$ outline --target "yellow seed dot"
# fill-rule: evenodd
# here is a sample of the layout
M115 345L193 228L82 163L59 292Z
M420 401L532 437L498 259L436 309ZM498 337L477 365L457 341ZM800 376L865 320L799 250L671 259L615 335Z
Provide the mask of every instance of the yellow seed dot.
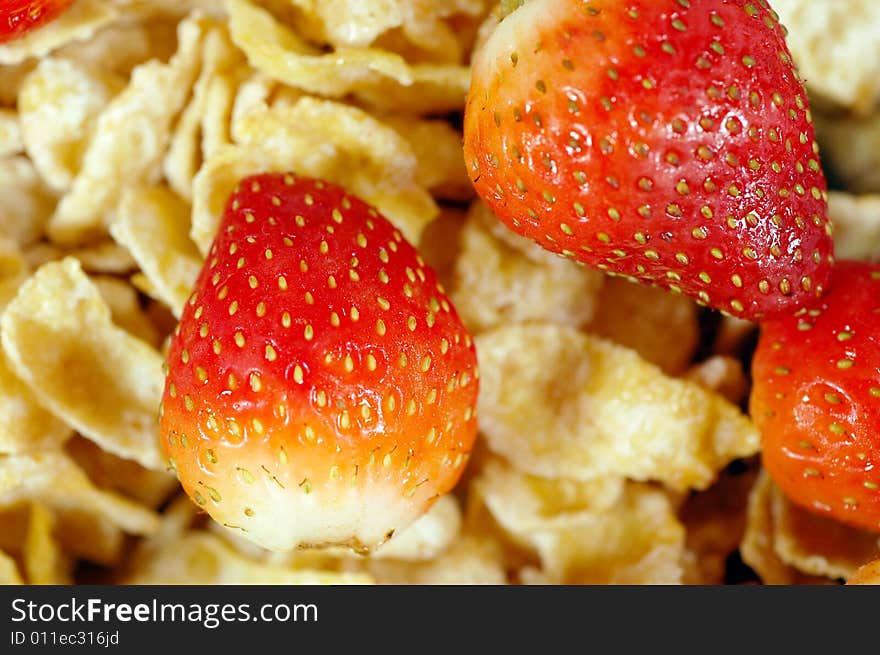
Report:
M304 338L308 341L312 340L314 336L314 332L313 327L309 324L305 326L304 331Z
M382 319L378 319L376 323L376 329L377 333L381 336L384 336L386 333L386 327Z
M278 286L280 290L287 290L288 286L288 283L285 276L280 276L278 279Z
M234 340L237 346L241 348L244 347L245 343L245 339L242 333L240 332L236 332L234 336Z

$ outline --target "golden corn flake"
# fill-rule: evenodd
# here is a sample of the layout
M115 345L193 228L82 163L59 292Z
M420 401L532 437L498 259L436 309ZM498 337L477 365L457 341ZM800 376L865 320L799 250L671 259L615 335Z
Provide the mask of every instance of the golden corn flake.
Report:
M459 535L462 519L459 503L453 496L447 495L440 497L429 510L406 529L396 535L369 557L376 559L393 559L410 561L427 560L434 558L447 549Z
M679 517L686 530L686 550L684 558L685 574L684 584L720 584L724 582L727 558L738 549L745 531L748 497L757 475L755 469L736 474L723 472L716 483L705 491L693 493L679 510Z
M70 43L54 51L51 56L73 60L88 67L98 67L112 73L128 76L135 66L151 59L168 60L176 50L177 44L176 30L178 19L165 16L141 16L126 9L119 19L98 31L87 40Z
M193 179L202 161L213 155L221 146L230 142L230 129L231 113L238 80L243 75L242 56L231 42L225 29L212 29L206 36L203 45L201 71L194 85L192 98L180 116L163 162L164 175L170 187L183 198L191 200Z
M164 303L179 317L202 266L202 259L189 236L191 211L188 205L175 194L163 187L133 187L123 194L117 215L110 228L113 237L130 251L144 275L149 279L151 295Z
M749 386L743 366L740 360L727 356L715 355L691 367L687 372L684 377L697 383L707 389L717 392L732 403L738 405L742 403L746 396Z
M696 304L687 297L669 293L661 289L631 282L625 279L608 277L598 295L595 320L586 328L591 332L634 350L647 361L657 365L670 375L677 375L686 369L698 345L699 333Z
M24 584L18 569L16 562L11 556L0 550L0 585L20 585Z
M660 480L675 489L708 487L720 469L733 459L754 454L759 450L759 434L747 417L721 396L688 381L671 378L627 348L562 326L538 325L504 327L477 336L476 343L480 358L481 383L479 406L482 432L492 450L506 457L522 470L542 476L588 479L614 474L638 480Z
M120 458L102 449L91 441L79 436L75 436L64 445L65 451L99 488L117 492L128 498L135 500L152 509L157 509L167 500L178 487L176 476L169 472L145 469L134 461Z
M757 325L752 322L732 316L721 316L712 345L712 354L719 355L739 356L748 350L750 341L755 337L757 330Z
M172 121L185 104L198 69L200 44L206 28L206 20L196 18L181 22L179 29L179 49L169 63L148 62L135 69L128 85L96 119L92 138L83 155L82 166L69 191L62 199L49 225L50 236L59 242L68 243L89 240L104 233L109 215L115 207L124 188L129 185L156 180L160 176L161 161L169 141Z
M92 276L91 281L97 288L102 298L110 310L112 322L137 338L153 346L158 346L160 339L157 329L140 304L137 291L133 286L121 279L109 276Z
M880 93L880 6L874 0L775 0L772 5L780 16L781 21L788 29L787 43L810 92L835 103L862 112L871 111Z
M3 347L12 369L31 389L42 404L81 433L112 453L136 461L147 468L163 470L165 466L159 452L156 435L157 412L164 380L161 355L155 349L112 323L110 310L75 258L43 265L22 287L17 297L8 306L2 317Z
M335 98L351 95L376 108L403 113L446 113L462 108L469 85L470 71L466 66L438 64L409 64L399 55L381 49L341 47L329 54L308 43L293 31L280 23L268 12L245 0L229 0L230 28L233 40L243 50L252 66L271 77L291 86L315 94Z
M572 262L557 256L518 236L516 247L509 245L509 237L503 240L496 237L488 223L497 221L483 202L476 201L459 237L461 251L457 260L450 294L458 312L467 327L475 334L497 326L538 321L579 327L589 322L594 316L597 295L603 283L604 274L579 267Z
M394 128L410 145L417 159L416 183L428 190L437 198L450 201L461 202L468 201L474 197L474 189L469 179L462 155L462 134L447 121L397 117L388 119L387 124Z
M766 472L761 471L749 495L746 519L746 527L740 547L740 553L744 562L754 570L764 584L775 585L810 584L829 584L828 578L806 575L784 562L779 556L776 550L776 530L772 507L775 486Z
M790 502L776 485L772 485L771 508L774 525L774 549L782 561L806 574L837 579L847 579L863 562L880 557L880 535L850 527L829 518L812 513Z
M48 220L55 208L56 200L51 191L45 186L30 160L20 156L0 159L0 231L0 236L12 237L22 246L28 245L39 239Z
M827 117L817 113L815 117L816 137L820 145L823 164L831 170L850 193L869 193L880 192L880 111L865 117Z
M834 228L834 243L835 257L841 260L850 260L870 262L880 261L880 194L857 196L842 192L829 192L828 214Z
M304 98L291 107L281 106L245 114L236 125L237 139L244 145L223 147L202 166L194 181L193 196L192 237L203 253L209 250L228 197L240 179L248 175L269 171L292 171L305 176L320 178L343 185L353 193L374 205L412 241L417 241L421 232L439 211L431 196L415 182L417 160L406 142L393 130L361 110L331 101Z
M344 573L311 569L300 569L267 564L246 558L228 545L219 537L207 532L190 531L175 539L159 544L144 543L130 563L130 573L118 582L125 584L211 585L222 584L334 585L353 584L372 584L372 579L364 573Z
M60 546L54 537L55 519L52 513L45 505L34 502L31 506L29 527L23 547L24 568L28 584L33 585L62 585L71 583L71 563L69 559L62 551Z
M0 159L21 153L24 147L22 139L21 130L18 113L9 109L0 109Z
M0 507L7 507L23 501L43 503L60 512L71 514L87 514L95 516L128 533L138 535L148 535L159 527L159 518L155 513L115 493L98 489L71 459L59 451L47 451L43 453L0 456ZM98 541L98 535L82 534L82 539Z
M299 174L319 178L345 186L348 190L374 205L399 228L409 240L417 242L422 230L439 212L430 194L418 184L419 162L409 143L392 128L365 111L338 102L305 96L297 99L292 103L277 103L271 107L259 106L239 115L233 126L233 137L242 145L272 152L276 161L289 162L287 168Z
M18 105L25 148L35 167L48 185L57 190L67 190L80 169L85 148L94 128L95 119L125 84L122 78L98 67L60 58L47 58L42 60L33 72L23 81L18 98Z
M392 30L400 32L411 43L448 61L459 62L457 42L451 26L444 19L465 16L478 16L484 12L488 2L478 0L289 0L300 12L295 23L302 32L313 35L313 39L323 41L338 47L364 47L373 43L382 35Z
M482 535L463 533L443 552L432 559L424 561L412 561L388 559L371 559L366 562L364 567L378 584L403 585L501 585L507 582L501 549L498 543Z
M0 353L0 454L16 453L55 448L71 435L70 428L43 408L29 388L11 371L4 357ZM0 314L14 297L19 287L28 275L27 266L15 243L0 236Z
M119 14L118 9L111 4L101 0L78 0L65 12L39 29L30 32L22 37L0 45L0 64L18 64L32 57L40 57L69 42L87 40L99 29L115 20Z
M880 585L880 559L862 565L847 581L847 585Z
M498 460L488 462L475 483L478 493L496 521L512 539L533 549L539 557L543 572L553 584L673 584L681 581L685 531L675 516L675 510L667 493L649 486L613 478L585 483L556 479L539 479L518 471Z

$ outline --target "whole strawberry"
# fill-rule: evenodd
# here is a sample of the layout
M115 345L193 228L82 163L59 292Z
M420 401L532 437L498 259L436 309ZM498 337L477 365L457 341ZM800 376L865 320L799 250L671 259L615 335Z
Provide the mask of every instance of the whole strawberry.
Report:
M832 262L832 244L826 212L826 183L819 161L806 95L787 49L782 25L764 0L656 0L637 2L614 0L530 0L505 18L476 57L465 116L465 154L474 187L504 223L548 249L592 266L690 295L707 305L750 320L786 312L822 295Z
M244 179L230 197L219 232L171 344L161 418L161 444L188 495L217 521L269 549L286 549L307 545L341 544L363 551L379 544L420 516L440 495L452 489L463 469L476 434L477 367L474 346L433 272L393 226L375 210L335 185L290 175L268 174Z
M856 526L880 532L880 322L880 267L869 264L842 262L835 267L826 296L814 309L803 309L790 316L764 323L753 363L754 384L750 403L752 418L763 434L763 464L773 479L793 501L812 510Z

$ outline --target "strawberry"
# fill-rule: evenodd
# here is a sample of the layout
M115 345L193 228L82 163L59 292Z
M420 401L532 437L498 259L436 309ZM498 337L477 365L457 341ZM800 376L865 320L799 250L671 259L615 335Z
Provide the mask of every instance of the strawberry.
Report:
M831 230L826 215L826 183L819 161L807 98L785 42L784 29L764 0L660 0L624 2L620 0L531 0L505 17L476 56L465 114L465 156L475 189L507 226L550 250L603 270L690 295L704 304L750 320L783 313L822 296L832 262Z
M829 292L816 307L764 323L753 363L754 384L750 402L752 418L763 434L763 465L775 481L794 502L854 526L880 532L880 322L880 266L841 261L832 273Z
M39 27L52 20L62 13L72 4L73 0L8 0L3 2L2 15L0 15L0 43L8 41L22 36L28 32Z
M362 552L376 546L413 521L459 480L475 438L478 377L474 345L433 272L386 218L336 185L289 175L267 174L244 179L229 198L220 228L170 346L160 424L161 446L189 496L216 520L266 548L280 550L309 545L345 545Z

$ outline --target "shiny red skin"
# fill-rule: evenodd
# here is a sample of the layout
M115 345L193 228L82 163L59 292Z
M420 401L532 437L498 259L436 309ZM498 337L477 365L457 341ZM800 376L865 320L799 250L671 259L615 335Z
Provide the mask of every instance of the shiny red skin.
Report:
M759 342L752 364L754 383L750 402L751 416L763 434L762 463L774 480L793 501L811 510L861 528L880 532L880 266L840 261L832 274L829 291L815 308L763 323Z
M376 210L336 185L291 175L265 174L242 180L229 199L219 231L170 345L160 424L161 447L189 495L221 522L246 527L247 516L238 505L253 485L238 483L242 469L268 476L285 489L297 491L307 479L311 496L330 506L352 489L391 489L401 502L424 508L453 487L465 467L476 433L477 368L475 347L433 271L393 225ZM278 520L289 520L284 507L278 507Z
M0 43L21 37L28 32L38 28L60 15L72 4L73 0L4 0L0 9Z
M749 319L782 314L814 301L825 287L832 262L833 247L826 212L826 183L817 153L806 94L790 58L782 28L765 2L757 0L654 0L647 2L612 0L533 0L506 18L476 60L465 116L465 155L475 189L505 224L549 249L598 268L685 293L710 306ZM539 6L535 15L517 16Z

